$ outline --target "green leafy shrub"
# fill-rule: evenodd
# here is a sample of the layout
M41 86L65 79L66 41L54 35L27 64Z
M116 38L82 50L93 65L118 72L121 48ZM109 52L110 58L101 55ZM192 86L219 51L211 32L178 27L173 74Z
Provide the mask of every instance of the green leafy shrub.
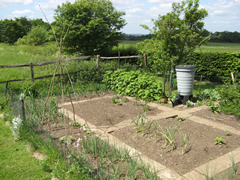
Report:
M45 27L41 26L35 26L37 27L33 27L29 33L25 36L22 36L24 37L17 40L16 44L20 45L19 44L36 45L42 44L42 43L46 42L47 38L47 29L46 31Z
M205 53L194 52L188 56L184 59L183 64L189 64L196 65L196 76L204 75L203 76L203 78L209 80L226 82L230 82L231 81L231 77L230 73L232 72L235 74L239 72L240 70L240 58L239 60L240 54L238 53L231 53L211 52L203 52Z
M221 109L221 111L227 113L236 115L239 119L240 117L240 110L239 112L240 106L240 84L236 84L234 85L223 85L218 87L218 92L220 93L221 97L220 103Z
M199 99L203 100L205 99L209 99L214 101L216 100L220 100L221 98L220 94L219 93L216 89L203 89L205 90L201 91L200 92L198 95Z
M152 101L156 100L159 101L162 93L162 89L161 85L156 83L155 79L147 74L148 73L143 73L139 70L135 71L129 71L129 72L119 69L121 70L111 71L107 71L105 75L104 76L103 81L109 89L115 91L121 95L125 95L139 98L145 100Z

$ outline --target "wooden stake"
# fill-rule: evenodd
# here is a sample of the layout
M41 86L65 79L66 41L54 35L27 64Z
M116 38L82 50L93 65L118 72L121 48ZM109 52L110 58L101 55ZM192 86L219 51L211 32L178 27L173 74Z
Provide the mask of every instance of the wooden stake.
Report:
M31 75L32 83L34 83L34 76L33 63L31 61L30 65Z
M97 55L96 67L98 71L100 64L100 55Z
M145 69L147 66L147 56L145 52L144 54L144 63Z

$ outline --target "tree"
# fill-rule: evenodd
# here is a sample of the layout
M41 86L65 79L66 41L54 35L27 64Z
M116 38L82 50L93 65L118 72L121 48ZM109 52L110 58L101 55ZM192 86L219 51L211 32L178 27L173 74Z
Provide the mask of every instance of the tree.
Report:
M120 31L124 26L126 24L124 19L121 17L126 13L116 11L112 4L111 0L77 0L72 4L69 2L64 3L55 10L55 22L54 22L58 36L60 36L63 29L68 25L70 25L69 32L64 42L64 47L75 52L82 52L83 54L90 55L101 53L107 51L111 47L117 44L117 40L118 40L122 37L122 33L118 31Z
M180 3L172 3L172 12L170 12L165 15L159 15L158 19L153 20L155 27L151 31L147 26L141 25L145 28L148 29L154 34L154 38L152 39L153 43L160 43L155 47L160 47L164 57L169 59L174 55L176 64L181 64L182 59L195 50L196 46L204 39L201 35L205 23L201 21L208 15L207 11L204 9L199 9L199 0L187 0ZM158 58L162 58L162 54L158 54Z
M205 9L199 9L199 0L187 0L180 3L172 3L172 12L170 12L165 15L159 15L158 19L153 20L154 26L152 30L145 25L141 25L146 29L150 30L150 32L154 34L153 38L144 42L140 44L140 50L143 52L148 53L149 60L152 61L152 70L159 73L164 76L164 92L163 96L165 96L165 84L167 76L171 69L171 61L174 57L175 64L180 64L184 57L193 52L199 43L203 41L204 37L200 36L203 30L204 23L200 21L206 17L208 13Z
M0 26L1 37L1 41L6 43L13 44L20 38L24 36L25 32L25 31L22 25L21 25L15 21L11 19L10 20L4 19L6 20L3 20Z

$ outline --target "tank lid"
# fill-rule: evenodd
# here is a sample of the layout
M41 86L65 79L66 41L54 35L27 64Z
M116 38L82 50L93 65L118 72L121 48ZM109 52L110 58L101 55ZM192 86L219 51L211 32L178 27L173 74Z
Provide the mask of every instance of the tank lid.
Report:
M178 65L174 68L177 69L194 69L197 67L194 65Z

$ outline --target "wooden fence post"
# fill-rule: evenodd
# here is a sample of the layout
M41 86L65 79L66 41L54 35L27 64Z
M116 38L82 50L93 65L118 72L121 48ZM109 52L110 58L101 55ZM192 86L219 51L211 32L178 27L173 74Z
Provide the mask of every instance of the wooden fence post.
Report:
M234 83L235 80L234 79L234 73L232 71L231 74L233 85Z
M96 65L97 71L99 69L100 63L100 55L97 55Z
M31 61L30 65L31 75L32 83L34 83L34 76L33 63Z
M120 51L118 51L118 70L120 67Z
M145 52L144 54L144 66L146 69L147 65L147 56Z

